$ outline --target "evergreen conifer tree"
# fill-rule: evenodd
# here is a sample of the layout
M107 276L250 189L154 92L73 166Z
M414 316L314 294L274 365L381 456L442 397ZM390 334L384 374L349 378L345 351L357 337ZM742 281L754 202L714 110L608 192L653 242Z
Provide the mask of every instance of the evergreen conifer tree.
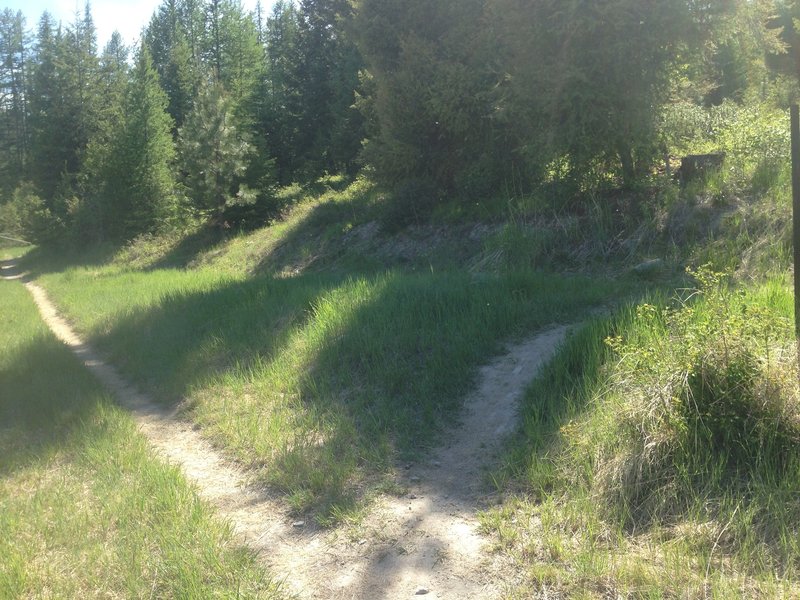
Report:
M61 29L55 27L51 16L45 11L39 22L35 51L35 59L29 92L31 143L31 175L39 193L49 204L54 196L64 168L69 148L66 132L63 103L61 99L60 88L62 81L62 75L58 66L63 45Z
M104 211L108 218L106 222L110 235L118 239L128 239L140 233L154 231L169 225L173 221L177 211L175 184L172 168L175 156L172 132L173 121L167 111L168 99L159 85L158 76L152 64L147 47L142 45L132 72L124 104L124 121L118 135L113 138L105 174Z
M294 179L300 164L297 142L298 120L302 110L302 101L297 83L299 14L294 4L283 0L277 0L267 21L265 34L266 42L266 72L260 81L254 98L255 132L254 140L260 155L273 157L278 181L286 185Z
M192 111L180 131L178 144L182 177L191 204L200 216L218 222L226 208L231 206L252 204L255 200L255 195L244 183L253 149L236 126L233 100L220 83L216 82L203 86Z
M0 138L3 142L0 146L0 192L10 192L25 177L28 155L28 101L26 90L28 75L28 41L25 29L25 19L21 11L13 12L8 8L0 12Z
M491 31L483 27L484 0L443 0L436 2L421 0L361 0L358 4L356 29L363 54L369 66L374 97L367 105L374 118L374 129L365 149L365 157L374 165L381 181L391 184L416 180L441 192L483 195L498 187L504 170L510 171L516 167L501 125L497 122L492 93L502 82L505 74L498 71L496 49L490 41Z
M159 75L161 84L169 99L168 111L174 121L176 128L180 127L191 108L200 83L202 72L199 37L202 27L203 16L198 3L191 0L165 0L152 17L145 34L145 41L151 54L154 65Z
M55 213L63 218L66 209L64 203L74 192L78 174L82 169L87 145L94 133L98 122L99 98L99 65L96 53L96 34L88 4L83 14L62 33L61 28L54 30L51 17L46 12L40 21L35 64L29 93L31 114L31 169L34 182L44 199Z
M80 179L81 202L76 211L75 233L83 239L103 240L107 237L110 223L114 222L113 205L110 190L116 188L116 183L109 179L117 175L111 171L113 152L117 136L124 130L126 96L129 84L128 52L119 33L114 32L100 59L100 91L103 101L98 112L98 121L93 135L88 144L83 168Z

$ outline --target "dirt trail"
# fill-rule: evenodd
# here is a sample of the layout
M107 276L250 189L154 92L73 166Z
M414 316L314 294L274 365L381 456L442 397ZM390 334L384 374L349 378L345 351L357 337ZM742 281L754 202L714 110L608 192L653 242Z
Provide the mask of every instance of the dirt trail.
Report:
M142 432L166 459L182 468L202 497L213 503L277 578L284 581L284 589L302 598L378 600L420 597L456 600L499 597L513 576L484 549L485 541L477 531L476 511L486 506L484 468L490 464L500 441L514 428L518 401L527 383L553 354L567 332L567 327L554 327L524 343L509 347L506 353L481 369L479 386L466 400L463 422L445 437L445 442L423 465L410 465L399 471L398 482L407 492L401 497L382 497L359 525L323 531L310 524L293 523L279 502L249 485L247 475L226 460L192 427L132 388L68 326L39 286L23 279L50 328L133 414ZM19 278L10 262L2 265L4 279Z

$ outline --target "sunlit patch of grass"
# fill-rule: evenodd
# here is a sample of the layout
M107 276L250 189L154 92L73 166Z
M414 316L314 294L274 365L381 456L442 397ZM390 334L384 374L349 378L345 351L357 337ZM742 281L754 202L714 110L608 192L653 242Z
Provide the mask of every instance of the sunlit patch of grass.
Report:
M116 407L79 362L46 330L25 290L19 283L0 281L0 300L5 314L0 333L0 558L0 598L79 597L279 597L276 588L256 563L254 554L235 543L230 526L218 520L176 469L157 460L127 413Z
M18 258L23 256L34 248L31 246L7 246L9 247L0 248L0 260L6 260Z
M483 518L485 529L494 533L499 548L530 574L520 593L551 592L563 595L659 597L795 597L800 591L797 578L800 556L797 539L800 510L800 424L793 334L788 317L792 311L791 295L781 279L743 290L732 289L712 273L701 270L696 275L701 282L692 299L674 305L659 298L590 326L573 338L529 393L524 411L525 426L510 455L506 480L524 485L526 490Z
M458 273L410 273L391 271L375 275L306 275L289 278L227 276L210 270L125 272L80 268L42 278L68 316L131 377L163 402L181 402L211 437L237 459L255 468L266 482L285 493L296 512L313 510L321 520L364 496L396 456L414 457L435 443L437 432L454 418L481 362L501 349L501 342L552 323L580 318L581 312L625 287L576 277L561 277L535 273L509 273L493 276Z

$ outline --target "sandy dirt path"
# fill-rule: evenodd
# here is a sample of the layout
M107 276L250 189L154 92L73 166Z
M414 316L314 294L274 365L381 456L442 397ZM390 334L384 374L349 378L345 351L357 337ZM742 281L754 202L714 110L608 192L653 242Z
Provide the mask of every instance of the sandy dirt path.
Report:
M400 496L385 496L378 500L361 523L326 531L309 524L291 521L280 501L248 484L248 476L211 446L190 423L181 420L133 388L70 328L39 286L17 275L12 262L1 264L4 279L21 278L49 327L132 413L144 435L165 459L181 467L201 496L215 505L222 516L229 519L240 538L255 551L274 577L283 582L284 590L301 598L379 600L420 597L457 600L500 598L515 576L486 549L487 541L478 533L477 511L487 506L486 466L491 464L500 443L515 427L518 400L529 383L568 333L566 327L553 327L520 344L508 347L506 353L481 368L478 388L466 399L462 422L443 437L443 445L423 464L399 467L396 482L407 492Z

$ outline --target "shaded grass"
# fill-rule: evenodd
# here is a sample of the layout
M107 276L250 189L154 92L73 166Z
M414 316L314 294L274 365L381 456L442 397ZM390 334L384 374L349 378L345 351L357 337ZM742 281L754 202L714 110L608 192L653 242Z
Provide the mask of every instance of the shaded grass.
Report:
M0 598L76 597L229 598L240 597L278 597L275 587L255 563L255 555L234 543L230 526L216 519L207 505L200 501L177 469L157 461L130 417L114 405L84 368L46 329L25 290L19 283L0 281L0 296L4 317L0 333Z
M737 291L723 287L705 290L692 302L667 311L668 302L657 298L591 325L573 338L530 390L523 410L525 427L509 453L508 464L499 479L506 489L517 489L504 507L483 515L484 528L495 533L499 547L527 573L527 581L517 591L520 598L545 591L568 597L795 597L800 590L797 581L800 553L797 523L800 516L800 427L791 325L792 297L782 279Z
M207 270L185 271L118 272L78 268L42 279L67 314L127 375L168 404L182 400L213 439L243 462L260 470L265 481L287 493L296 511L316 510L322 521L361 496L397 455L410 459L436 442L438 432L455 418L480 363L500 351L502 342L547 325L581 318L581 312L624 288L617 284L534 273L510 273L494 276L473 276L463 273L407 273L396 271L364 276L308 275L292 278L257 277L250 279L220 275Z

